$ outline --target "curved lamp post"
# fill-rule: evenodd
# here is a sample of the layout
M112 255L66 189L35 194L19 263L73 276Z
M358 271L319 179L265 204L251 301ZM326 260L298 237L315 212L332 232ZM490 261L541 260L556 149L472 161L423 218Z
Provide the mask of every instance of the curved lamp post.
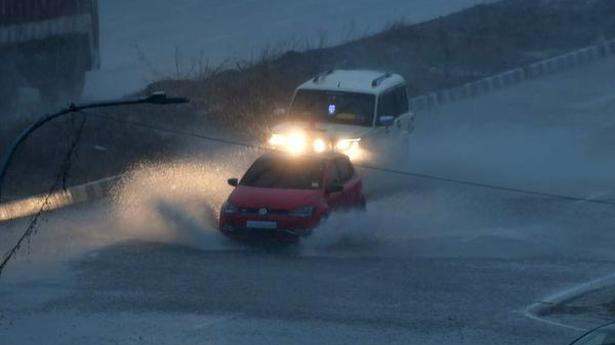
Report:
M0 203L2 199L2 188L5 175L17 148L21 143L25 141L30 134L47 123L62 116L87 109L112 107L117 106L144 104L164 105L188 103L190 99L184 98L167 97L164 92L157 92L145 97L128 100L122 100L90 103L79 105L72 104L67 108L46 116L40 119L24 130L6 150L2 161L0 165Z

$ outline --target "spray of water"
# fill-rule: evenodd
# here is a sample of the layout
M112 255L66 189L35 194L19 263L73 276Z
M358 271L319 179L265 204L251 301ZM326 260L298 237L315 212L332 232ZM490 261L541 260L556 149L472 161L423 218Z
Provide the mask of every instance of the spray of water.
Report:
M223 249L236 246L221 236L217 231L218 213L221 205L232 190L226 183L227 177L240 177L259 154L252 150L234 148L219 152L206 159L177 161L168 163L157 163L145 162L135 165L116 187L113 194L113 210L115 238L177 243L209 250ZM399 229L399 225L393 226L390 212L381 212L392 202L380 191L377 195L367 211L355 211L333 215L314 231L313 236L305 239L300 246L301 252L308 255L339 254L347 254L351 252L374 253L391 234Z
M115 239L136 239L152 241L178 243L208 250L218 250L238 247L217 233L218 210L232 189L226 183L227 177L239 177L260 153L251 150L229 149L205 159L177 161L169 163L142 163L135 166L114 190ZM444 198L420 185L409 184L407 180L362 171L366 184L365 192L368 199L368 209L364 211L352 211L332 214L310 237L304 239L299 246L301 255L360 255L411 254L410 246L413 239L422 235L431 236L435 234L442 235L442 229L453 230L444 225L454 221L443 209L451 206L439 204L437 200ZM468 201L452 199L454 203L465 203ZM465 215L455 215L465 219Z
M539 243L552 243L558 247L567 247L561 229L557 234L545 230L553 227L568 228L571 219L561 216L563 205L551 201L529 200L519 195L509 195L483 190L366 170L362 170L368 205L367 212L355 211L333 214L309 237L304 239L298 246L301 255L338 256L352 255L449 257L522 256L548 255L552 252ZM236 245L222 237L217 231L217 216L221 205L232 189L226 183L227 177L240 177L261 152L234 148L205 158L163 163L145 163L137 165L116 188L114 202L115 227L121 237L183 244L208 250L237 249ZM397 150L403 143L395 142L379 149L379 160L373 164L386 164L398 169L419 168L413 165L428 153L416 154L414 159L404 159L405 152ZM437 155L436 145L425 145ZM444 169L454 175L454 169ZM528 210L528 201L533 203ZM418 140L413 139L410 146Z
M206 249L218 248L226 242L216 231L220 206L231 191L231 187L226 184L226 178L239 176L253 160L255 155L253 151L236 149L231 152L220 153L208 159L184 161L177 161L170 163L142 163L135 166L114 190L114 214L117 231L123 236L145 240L179 243Z

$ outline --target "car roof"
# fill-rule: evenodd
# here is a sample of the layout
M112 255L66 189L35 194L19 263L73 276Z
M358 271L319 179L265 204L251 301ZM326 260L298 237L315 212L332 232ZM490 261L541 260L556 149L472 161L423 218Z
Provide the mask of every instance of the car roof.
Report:
M331 152L303 154L298 156L292 155L288 153L281 151L270 151L260 156L257 160L264 159L287 159L296 157L304 159L319 160L326 161L334 159L342 159L350 161L348 156L338 152L330 151Z
M310 90L330 90L365 93L372 94L378 94L390 88L401 84L405 84L405 79L401 76L397 74L379 71L367 70L329 70L305 82L297 88L299 90L303 89Z

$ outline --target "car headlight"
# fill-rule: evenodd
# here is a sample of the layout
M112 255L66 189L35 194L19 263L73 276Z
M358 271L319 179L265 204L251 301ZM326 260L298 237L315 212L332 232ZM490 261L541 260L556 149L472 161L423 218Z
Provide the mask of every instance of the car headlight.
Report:
M359 143L359 139L340 139L336 144L336 149L339 151L345 152L355 148L358 148Z
M324 139L318 138L314 140L313 144L313 148L316 153L320 153L323 152L327 149L327 144Z
M228 202L225 202L222 208L222 212L225 214L234 214L239 212L239 208L231 203L227 201Z
M304 207L292 210L289 212L289 216L294 217L308 217L312 216L314 211L314 207L312 206L306 206L308 207Z
M282 134L274 133L269 140L269 143L273 146L281 146L285 144L287 140L286 136Z

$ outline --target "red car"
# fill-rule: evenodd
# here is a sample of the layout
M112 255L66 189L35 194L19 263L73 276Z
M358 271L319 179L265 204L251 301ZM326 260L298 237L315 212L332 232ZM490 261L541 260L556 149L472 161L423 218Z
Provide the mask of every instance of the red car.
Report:
M235 177L227 181L230 185L236 187L222 207L219 227L221 232L230 237L238 239L268 238L293 241L310 234L313 229L317 227L322 219L335 211L354 208L365 209L366 200L362 188L362 181L347 156L337 153L309 156L293 156L281 153L267 153L255 161L239 182Z

